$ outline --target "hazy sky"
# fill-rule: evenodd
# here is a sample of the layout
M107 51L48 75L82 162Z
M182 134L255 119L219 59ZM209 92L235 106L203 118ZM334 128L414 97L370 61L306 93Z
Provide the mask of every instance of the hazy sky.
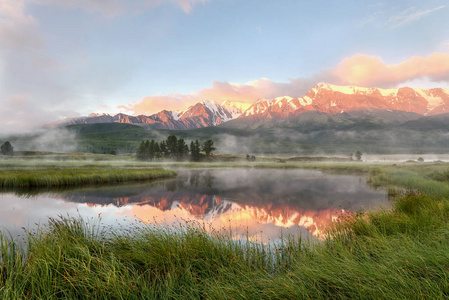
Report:
M388 88L404 86L421 87L449 87L449 3L445 0L412 1L408 0L377 1L363 0L336 1L262 0L0 0L0 133L27 129L68 116L84 115L94 112L141 114L155 113L163 109L182 109L195 102L206 99L252 102L260 98L272 98L285 95L299 98L318 82Z

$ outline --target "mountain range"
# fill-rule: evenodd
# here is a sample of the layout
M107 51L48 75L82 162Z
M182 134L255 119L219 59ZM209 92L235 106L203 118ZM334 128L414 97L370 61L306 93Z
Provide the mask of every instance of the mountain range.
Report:
M221 125L232 120L237 120L241 123L247 124L263 120L276 120L291 119L307 112L316 112L331 115L346 113L353 115L362 112L401 112L410 113L409 116L431 116L449 112L449 89L436 88L430 89L422 89L405 87L397 89L368 88L352 86L342 86L320 83L307 92L303 97L280 96L273 99L261 99L251 104L227 100L221 103L211 100L198 102L184 111L172 111L164 110L149 116L143 115L133 116L121 113L116 115L102 114L92 114L86 117L67 119L51 124L51 126L62 126L82 124L109 123L125 123L141 125L149 129L160 129L183 130Z

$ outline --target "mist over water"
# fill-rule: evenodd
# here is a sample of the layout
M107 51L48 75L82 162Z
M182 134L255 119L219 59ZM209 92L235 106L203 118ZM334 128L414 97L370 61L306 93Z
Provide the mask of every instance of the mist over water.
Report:
M282 233L300 234L305 237L322 236L326 227L346 212L364 209L374 209L387 205L385 191L369 189L364 177L354 176L324 174L318 171L302 170L213 169L195 170L180 170L178 178L145 184L137 184L67 190L49 191L32 196L23 197L10 193L0 194L0 225L17 234L22 226L27 228L46 223L48 218L60 215L81 216L86 219L95 219L100 215L104 226L130 226L137 223L169 226L183 224L187 221L203 222L208 226L225 231L232 229L233 237L259 241L274 240Z

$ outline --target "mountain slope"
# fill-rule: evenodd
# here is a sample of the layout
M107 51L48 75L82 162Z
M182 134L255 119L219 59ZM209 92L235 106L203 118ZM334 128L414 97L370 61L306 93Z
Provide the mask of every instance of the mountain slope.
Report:
M155 114L148 116L143 115L133 116L127 115L122 113L112 116L108 114L92 114L86 117L77 118L66 120L52 124L50 127L55 126L61 126L85 124L108 123L125 123L141 125L149 129L161 129L184 130L218 125L233 119L241 115L242 111L246 107L244 103L226 101L221 105L214 101L203 101L195 104L184 111L173 111L163 110Z
M276 98L272 100L261 99L257 101L252 105L242 114L241 118L248 117L255 119L288 118L295 116L308 111L316 111L328 114L335 114L352 111L388 110L409 112L424 115L434 115L449 112L449 89L443 89L439 88L431 89L414 89L407 87L396 89L365 88L350 86L339 86L322 83L311 89L304 97L296 98L285 96Z
M367 88L351 86L340 86L322 83L317 85L302 97L294 98L287 96L278 97L271 100L261 99L251 104L239 102L225 101L220 104L214 101L203 101L191 106L186 111L172 111L164 110L149 116L142 115L134 116L119 114L113 116L106 114L92 114L87 117L66 120L53 124L57 126L67 125L103 123L123 123L138 124L150 129L186 130L220 125L229 121L239 119L247 119L239 122L253 128L257 126L260 121L290 119L308 112L318 112L330 115L346 113L353 114L365 114L369 112L403 112L418 115L435 115L449 112L449 89L414 89L407 87L396 89ZM412 115L407 116L396 113L404 122Z

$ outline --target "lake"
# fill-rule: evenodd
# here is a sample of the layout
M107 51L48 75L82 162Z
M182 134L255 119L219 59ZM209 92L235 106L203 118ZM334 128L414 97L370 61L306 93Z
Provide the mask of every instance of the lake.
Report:
M319 171L295 169L184 169L177 171L179 176L174 179L145 183L44 191L10 192L0 194L0 226L16 236L23 232L23 228L34 229L40 224L47 224L48 217L67 216L79 216L86 220L96 221L100 215L102 225L122 229L139 224L156 224L175 227L186 222L196 222L232 234L233 238L262 242L273 241L286 234L301 235L306 238L322 237L326 227L345 213L388 206L386 192L382 189L374 190L367 184L364 176L327 174Z

